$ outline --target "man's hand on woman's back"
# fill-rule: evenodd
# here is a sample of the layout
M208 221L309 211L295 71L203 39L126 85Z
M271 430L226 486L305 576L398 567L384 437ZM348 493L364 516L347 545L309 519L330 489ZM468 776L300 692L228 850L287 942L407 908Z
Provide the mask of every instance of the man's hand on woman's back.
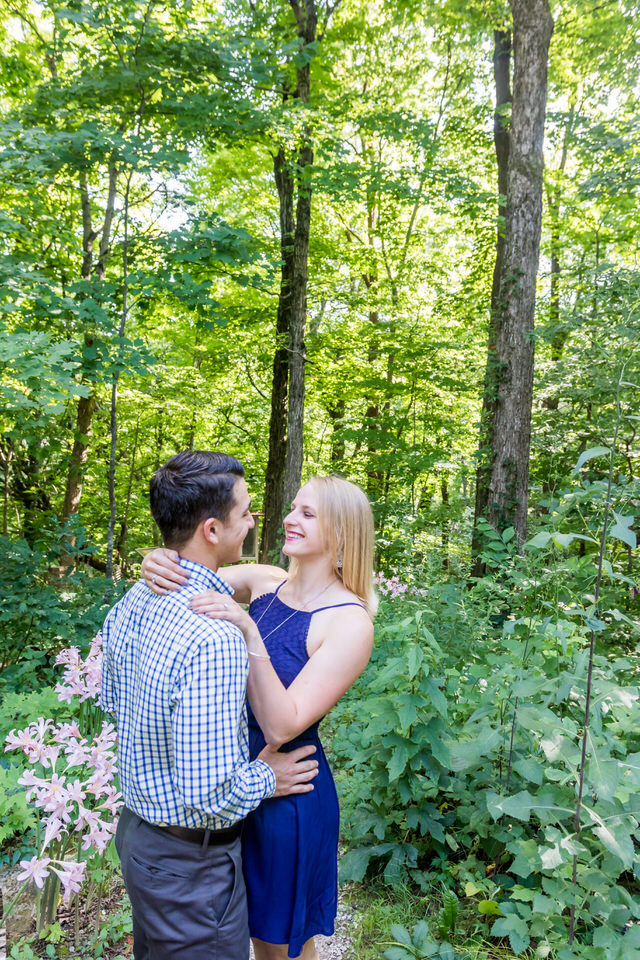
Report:
M267 745L257 756L271 767L276 777L276 788L274 796L308 793L314 789L311 782L318 774L318 760L309 759L316 750L315 745L308 745L297 748L290 752L280 752L274 747Z

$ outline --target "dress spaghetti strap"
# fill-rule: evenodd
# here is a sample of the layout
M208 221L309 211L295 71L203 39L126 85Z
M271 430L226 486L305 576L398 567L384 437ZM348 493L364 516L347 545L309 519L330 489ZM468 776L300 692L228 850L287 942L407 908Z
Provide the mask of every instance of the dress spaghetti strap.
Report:
M317 612L321 612L325 610L333 609L338 608L349 606L356 606L362 609L365 609L363 604L354 602L346 602L343 603L325 606L309 612L313 615Z

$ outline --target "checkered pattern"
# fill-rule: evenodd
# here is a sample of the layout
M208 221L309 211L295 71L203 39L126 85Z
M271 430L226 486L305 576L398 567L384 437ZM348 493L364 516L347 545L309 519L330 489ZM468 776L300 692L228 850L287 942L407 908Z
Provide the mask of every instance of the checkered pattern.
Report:
M233 624L194 614L187 606L191 597L209 587L230 595L233 589L212 571L196 562L180 560L191 576L185 587L160 598L139 581L108 614L103 629L104 651L102 673L101 705L104 711L115 715L117 721L120 787L127 807L149 822L213 829L223 828L245 816L275 790L275 778L270 766L259 760L249 763L245 699L248 661L243 635Z

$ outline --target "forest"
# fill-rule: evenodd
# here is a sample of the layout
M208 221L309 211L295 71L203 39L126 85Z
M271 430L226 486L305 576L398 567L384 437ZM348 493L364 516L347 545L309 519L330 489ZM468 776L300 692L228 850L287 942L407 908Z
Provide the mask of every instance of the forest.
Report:
M335 472L362 486L375 510L378 613L372 662L323 726L340 794L343 896L351 911L345 960L496 960L514 957L595 960L640 959L640 591L637 538L640 527L640 3L622 0L0 0L0 231L0 456L2 496L0 642L0 934L0 957L129 957L131 925L108 832L51 834L32 776L55 778L50 737L116 749L98 708L99 646L94 639L109 608L139 576L141 557L162 540L148 509L149 480L157 468L180 449L225 450L242 460L258 524L246 557L281 565L282 518L302 479ZM14 876L46 847L60 873ZM68 778L88 777L89 751ZM95 803L109 809L111 785Z

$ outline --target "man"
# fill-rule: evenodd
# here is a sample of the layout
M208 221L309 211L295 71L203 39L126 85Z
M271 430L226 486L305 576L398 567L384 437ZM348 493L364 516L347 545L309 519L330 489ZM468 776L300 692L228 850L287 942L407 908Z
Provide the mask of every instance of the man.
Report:
M249 763L245 700L248 661L243 635L231 623L195 615L188 603L196 593L211 587L229 595L233 591L217 574L218 566L240 559L243 540L254 523L242 465L234 458L218 452L185 451L171 458L154 476L150 485L151 509L167 547L179 549L190 582L178 592L156 597L140 582L109 612L103 629L102 707L117 717L120 784L125 804L115 837L125 883L133 908L134 960L248 960L249 938L239 842L242 819L267 796L307 792L317 771L317 761L306 759L314 749L307 747L282 755L268 747L256 761Z

